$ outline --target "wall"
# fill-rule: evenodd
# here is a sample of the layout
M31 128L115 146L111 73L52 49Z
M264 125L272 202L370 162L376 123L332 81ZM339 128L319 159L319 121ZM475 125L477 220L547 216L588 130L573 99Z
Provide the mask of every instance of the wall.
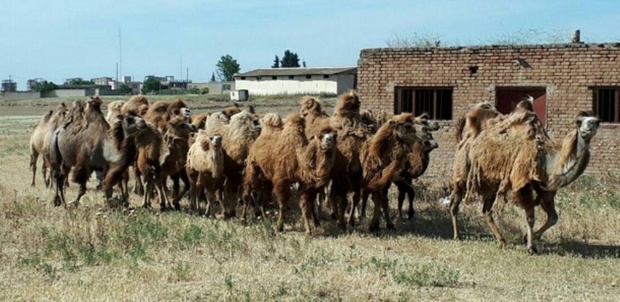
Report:
M496 87L509 86L526 86L546 87L548 127L556 138L563 138L573 126L573 119L579 110L593 110L592 86L620 86L620 43L595 45L587 44L513 46L495 46L409 49L365 49L361 51L358 69L358 90L363 106L393 113L395 86L453 86L453 117L460 117L474 104L484 100L495 101ZM598 133L592 142L591 163L585 172L620 173L620 150L618 146L620 142L620 124L602 123ZM430 176L451 177L455 141L452 121L441 121L442 129L435 135L440 147L431 154L431 164L426 174ZM470 74L470 66L478 66L477 74ZM517 64L517 58L526 64Z
M8 101L29 100L37 99L41 98L41 93L39 92L7 92L2 94L3 100Z
M80 97L91 96L95 95L96 91L95 89L58 89L43 94L43 97Z
M255 77L249 77L245 80L235 79L235 90L247 89L250 95L262 95L285 94L301 94L338 93L338 83L332 74L329 79L324 79L322 75L313 75L311 79L296 79L290 80L286 77L280 77L276 80L272 80L271 77L262 77L262 79L257 81ZM306 76L296 76L297 78Z
M222 94L226 93L231 90L235 90L235 82L208 82L206 83L193 83L189 84L189 88L191 88L195 87L199 89L205 88L205 87L209 89L209 93L207 94ZM224 90L223 84L227 84L230 85L230 89Z
M346 92L352 89L355 89L355 81L356 75L354 74L338 74L340 75L335 75L337 83L337 94L345 93Z

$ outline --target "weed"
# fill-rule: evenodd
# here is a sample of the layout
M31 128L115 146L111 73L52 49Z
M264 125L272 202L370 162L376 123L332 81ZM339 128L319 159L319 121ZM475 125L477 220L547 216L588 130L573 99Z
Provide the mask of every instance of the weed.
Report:
M176 281L186 281L190 280L190 266L189 264L185 262L180 262L182 263L177 263L177 264L173 269L174 275L176 279Z
M394 281L400 284L405 284L411 286L436 287L447 287L456 285L459 281L460 272L444 266L433 264L427 264L411 267L406 267L405 270L395 271L391 273Z
M184 230L180 239L181 244L186 248L192 248L199 244L203 239L205 235L203 233L202 229L198 226L194 224L192 224Z

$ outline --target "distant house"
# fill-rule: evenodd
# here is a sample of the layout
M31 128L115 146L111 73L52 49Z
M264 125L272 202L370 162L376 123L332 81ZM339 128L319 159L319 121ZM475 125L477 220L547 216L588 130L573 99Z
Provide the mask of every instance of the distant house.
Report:
M206 82L204 83L192 83L189 85L189 89L196 88L201 90L204 88L208 88L209 90L208 94L223 94L235 89L235 82Z
M296 94L339 94L355 88L357 67L341 67L339 68L280 68L258 69L247 72L234 75L236 90L248 90L250 95Z

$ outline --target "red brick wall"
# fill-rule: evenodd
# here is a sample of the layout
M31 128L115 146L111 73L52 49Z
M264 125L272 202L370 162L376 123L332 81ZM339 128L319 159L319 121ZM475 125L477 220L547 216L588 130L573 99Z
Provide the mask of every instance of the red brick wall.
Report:
M470 106L484 100L495 102L495 87L515 87L526 86L547 87L547 116L548 128L556 139L563 138L573 126L573 119L579 110L593 110L592 86L620 86L620 43L614 44L582 44L515 46L495 46L411 49L407 48L397 48L365 49L361 51L358 69L358 89L363 107L386 111L392 113L394 109L394 86L453 87L453 118L461 117ZM603 123L592 143L592 160L585 173L600 172L620 172L620 150L618 146L620 139L620 124ZM435 136L440 146L431 155L431 163L426 173L430 176L451 177L455 141L452 121L441 122L442 128ZM515 62L518 57L530 65L524 68ZM477 74L470 75L469 66L478 66Z

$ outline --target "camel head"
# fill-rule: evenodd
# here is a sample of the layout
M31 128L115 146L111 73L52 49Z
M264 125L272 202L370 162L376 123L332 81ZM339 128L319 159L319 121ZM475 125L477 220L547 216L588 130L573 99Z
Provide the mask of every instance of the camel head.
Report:
M201 148L205 151L208 151L212 149L220 149L222 146L222 137L219 135L209 136L205 130L200 129L197 133L192 133L192 136L197 143L200 144Z
M258 115L251 113L246 110L245 110L233 115L230 119L230 128L238 130L244 129L249 130L256 133L260 133L261 129L260 120Z
M307 115L319 116L325 113L320 102L320 101L315 98L308 96L304 97L303 97L300 103L301 107L300 110L300 114L304 117L309 116Z
M430 152L435 149L439 147L433 136L431 132L435 130L428 127L423 127L421 131L417 133L417 135L421 142L422 143L424 152Z
M56 111L55 114L59 120L65 119L64 118L69 110L65 104L66 103L61 103L56 107Z
M591 112L580 112L577 117L575 121L576 128L578 133L580 137L589 142L596 134L600 123L600 120Z
M328 126L321 128L319 135L318 136L314 136L310 139L319 139L321 142L320 147L323 152L327 152L334 149L336 146L336 140L337 134L336 130Z
M185 121L185 117L178 116L172 118L169 122L168 120L167 127L166 136L173 139L181 139L186 141L190 139L191 134L197 131L195 126Z
M100 108L103 102L100 98L99 96L92 96L90 100L88 102L88 106L90 107L97 108L101 109Z
M423 113L419 116L414 118L414 122L419 125L421 125L427 128L427 130L431 131L435 131L440 129L440 125L435 121L431 121L429 116L428 113Z
M388 127L390 127L392 134L396 139L406 143L411 144L417 139L413 115L409 113L404 113L395 116L388 121Z
M189 118L190 111L189 110L186 105L182 100L178 99L168 105L167 109L168 113L172 116L183 116ZM185 114L187 111L187 117Z
M229 119L234 115L241 112L242 111L238 103L234 102L236 103L233 103L222 110L222 113Z
M134 137L141 133L147 129L147 125L145 121L140 117L130 113L125 116L119 115L116 118L122 122L122 127L125 133L125 137Z
M138 106L138 110L137 114L140 116L143 116L148 112L149 106L148 104L142 104Z

